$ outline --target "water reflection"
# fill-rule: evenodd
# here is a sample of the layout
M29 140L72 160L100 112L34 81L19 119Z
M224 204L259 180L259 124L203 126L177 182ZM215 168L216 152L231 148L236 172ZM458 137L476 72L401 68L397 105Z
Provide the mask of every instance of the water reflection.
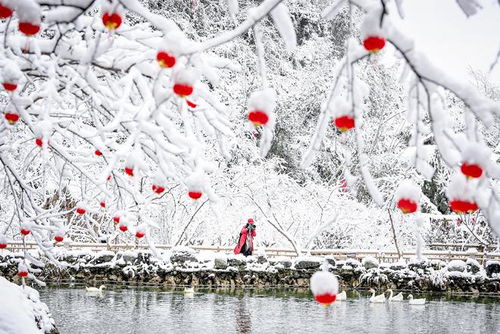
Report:
M104 291L102 297L87 295L84 289L59 289L41 290L41 298L49 305L61 333L83 334L174 333L315 333L440 333L499 333L500 325L500 304L494 299L477 299L482 303L474 303L468 298L453 299L427 297L428 305L416 307L405 302L400 303L370 304L367 293L358 298L352 293L348 294L348 300L334 303L331 307L326 308L314 302L308 291L274 290L234 291L221 290L216 292L198 289L192 297L185 296L182 289L174 291L150 291L129 289Z
M246 306L247 302L246 298L243 298L238 305L237 309L236 310L235 315L237 327L236 329L238 333L246 334L251 333L251 315Z

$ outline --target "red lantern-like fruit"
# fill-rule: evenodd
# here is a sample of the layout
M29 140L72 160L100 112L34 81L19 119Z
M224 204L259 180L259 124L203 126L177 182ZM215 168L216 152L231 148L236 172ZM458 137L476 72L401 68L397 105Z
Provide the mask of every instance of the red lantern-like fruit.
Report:
M483 169L477 164L469 164L465 162L461 165L461 172L468 178L479 178L481 177L483 173Z
M100 201L100 207L105 208L106 206L106 205L105 201Z
M3 84L2 82L2 85L6 91L12 92L16 90L18 86L17 84L13 83L4 82Z
M25 236L29 234L30 234L31 231L29 229L25 228L21 228L20 233Z
M164 190L165 192L165 187L153 184L152 187L153 192L158 193L156 194L161 194Z
M16 113L7 112L6 114L5 112L5 118L10 125L14 125L19 119L19 115Z
M120 231L125 232L129 229L128 228L126 225L120 225L119 227Z
M122 17L117 13L108 14L110 13L105 13L102 17L102 21L106 28L110 31L118 29L121 26L122 22Z
M474 202L467 201L461 200L454 200L450 201L450 209L455 212L460 214L471 213L475 212L479 209L478 205Z
M174 93L181 97L185 97L191 95L193 92L193 87L187 84L183 84L177 83L175 85L174 83L173 89Z
M269 119L269 117L267 113L263 111L259 110L253 110L255 111L251 111L248 115L248 120L253 123L256 127L258 126L265 125L268 123Z
M78 207L76 210L77 213L81 215L85 214L86 212L86 210L84 208Z
M29 271L22 270L18 272L18 276L21 277L27 277L29 273L27 272Z
M35 140L35 144L40 147L44 146L43 145L43 141L42 138L36 138Z
M346 115L344 116L342 116L335 118L334 123L335 125L340 131L345 132L355 127L355 121L353 117Z
M28 36L32 36L37 34L40 30L40 26L38 25L33 24L29 22L20 22L19 25L19 30L23 33Z
M383 49L385 45L385 39L377 36L368 36L363 42L365 49L371 53L376 53Z
M335 276L331 273L327 271L320 271L313 274L310 281L310 287L316 301L324 305L324 306L328 306L333 303L336 299L338 291L338 281Z
M194 103L188 100L186 100L187 105L191 108L193 108L193 109L197 107L197 104Z
M129 167L125 167L124 170L126 174L132 177L133 175L134 177L134 172L133 168Z
M54 238L56 242L62 242L64 239L64 237L60 235L56 235Z
M13 10L10 8L1 4L0 5L0 19L5 19L11 17L13 13Z
M188 194L189 197L194 200L197 200L202 197L202 192L198 191L189 191Z
M404 214L412 213L416 212L418 208L418 204L412 200L410 199L401 199L397 202L397 206Z
M97 156L102 156L102 152L99 150L95 150L94 154Z
M137 231L135 235L137 238L141 238L145 236L145 233L141 232L138 231L138 233Z
M120 216L116 215L113 217L113 220L116 225L117 224L120 222Z
M157 58L156 58L159 65L163 68L170 68L174 66L176 62L176 58L172 55L168 53L163 51L159 51L157 54Z
M326 306L328 306L334 302L335 302L336 298L336 296L335 294L325 293L326 294L315 295L314 297L316 301Z

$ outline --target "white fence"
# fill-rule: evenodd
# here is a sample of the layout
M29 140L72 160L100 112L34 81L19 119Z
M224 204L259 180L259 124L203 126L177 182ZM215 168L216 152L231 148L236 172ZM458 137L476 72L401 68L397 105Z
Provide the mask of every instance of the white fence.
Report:
M500 254L495 246L483 246L470 244L466 245L440 244L431 244L426 246L429 250L423 252L423 257L432 260L441 260L445 261L458 260L465 260L472 257L482 263L488 260L500 260ZM401 258L406 261L415 256L415 251L402 251L400 255L394 250L351 249L318 249L309 251L302 255L323 256L332 256L338 260L355 259L360 260L368 256L376 258L381 262L396 262ZM68 249L85 249L94 251L109 250L116 251L120 250L141 249L148 249L148 245L120 244L112 244L114 245L91 243L73 243L69 244L56 244L56 247ZM271 257L281 256L290 257L296 257L297 255L295 251L291 249L269 248L259 248L258 251L265 251L266 256ZM219 252L229 254L233 252L233 247L201 246L190 246L193 250ZM8 249L14 252L26 249L37 249L36 243L26 243L25 247L22 242L12 242L8 244ZM171 249L172 245L156 245L155 247L159 249ZM446 250L432 250L434 248L449 248ZM458 251L454 249L463 249Z

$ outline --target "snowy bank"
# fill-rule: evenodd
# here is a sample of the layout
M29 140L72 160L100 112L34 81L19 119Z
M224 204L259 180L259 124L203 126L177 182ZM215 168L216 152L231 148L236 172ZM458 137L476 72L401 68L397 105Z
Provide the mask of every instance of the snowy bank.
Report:
M55 258L61 265L57 266L32 252L33 257L39 257L45 264L37 275L41 279L47 282L74 283L83 283L95 286L101 283L127 285L147 285L168 286L185 285L219 287L308 287L310 277L326 261L331 272L338 276L340 284L345 288L354 288L383 287L401 290L482 293L491 293L500 294L500 263L496 261L488 261L484 266L472 258L465 261L418 261L387 263L380 263L376 259L368 257L360 261L353 259L339 261L332 257L316 257L308 256L295 258L279 257L267 257L263 254L246 257L239 255L229 255L211 252L198 252L189 248L184 247L160 252L155 257L150 250L104 251L97 252L74 250L58 249ZM0 256L0 274L17 281L17 264L23 255L7 252Z
M22 287L7 281L4 277L0 277L0 294L1 298L0 309L0 333L5 334L32 334L39 333L44 334L48 333L53 334L59 333L56 328L53 320L46 305L40 301L38 292L30 287Z

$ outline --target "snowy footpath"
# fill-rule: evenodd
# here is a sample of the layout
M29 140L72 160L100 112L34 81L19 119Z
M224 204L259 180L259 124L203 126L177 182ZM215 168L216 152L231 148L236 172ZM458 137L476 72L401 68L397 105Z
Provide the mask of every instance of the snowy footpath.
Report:
M486 293L500 296L500 261L488 261L483 265L471 257L466 261L455 260L448 263L441 261L417 261L389 263L380 263L374 258L366 257L361 262L353 259L342 261L337 260L332 257L300 257L296 258L276 257L267 257L263 254L246 257L239 255L228 255L212 252L198 252L185 246L153 254L150 250L106 251L93 252L89 251L57 249L53 259L49 261L34 251L29 258L40 259L29 265L37 278L43 281L53 283L83 283L95 286L100 283L126 285L186 286L231 287L308 287L310 277L326 261L330 271L337 275L342 288L390 288L400 290L469 293ZM0 256L0 275L17 282L18 263L24 259L22 254L5 251Z

